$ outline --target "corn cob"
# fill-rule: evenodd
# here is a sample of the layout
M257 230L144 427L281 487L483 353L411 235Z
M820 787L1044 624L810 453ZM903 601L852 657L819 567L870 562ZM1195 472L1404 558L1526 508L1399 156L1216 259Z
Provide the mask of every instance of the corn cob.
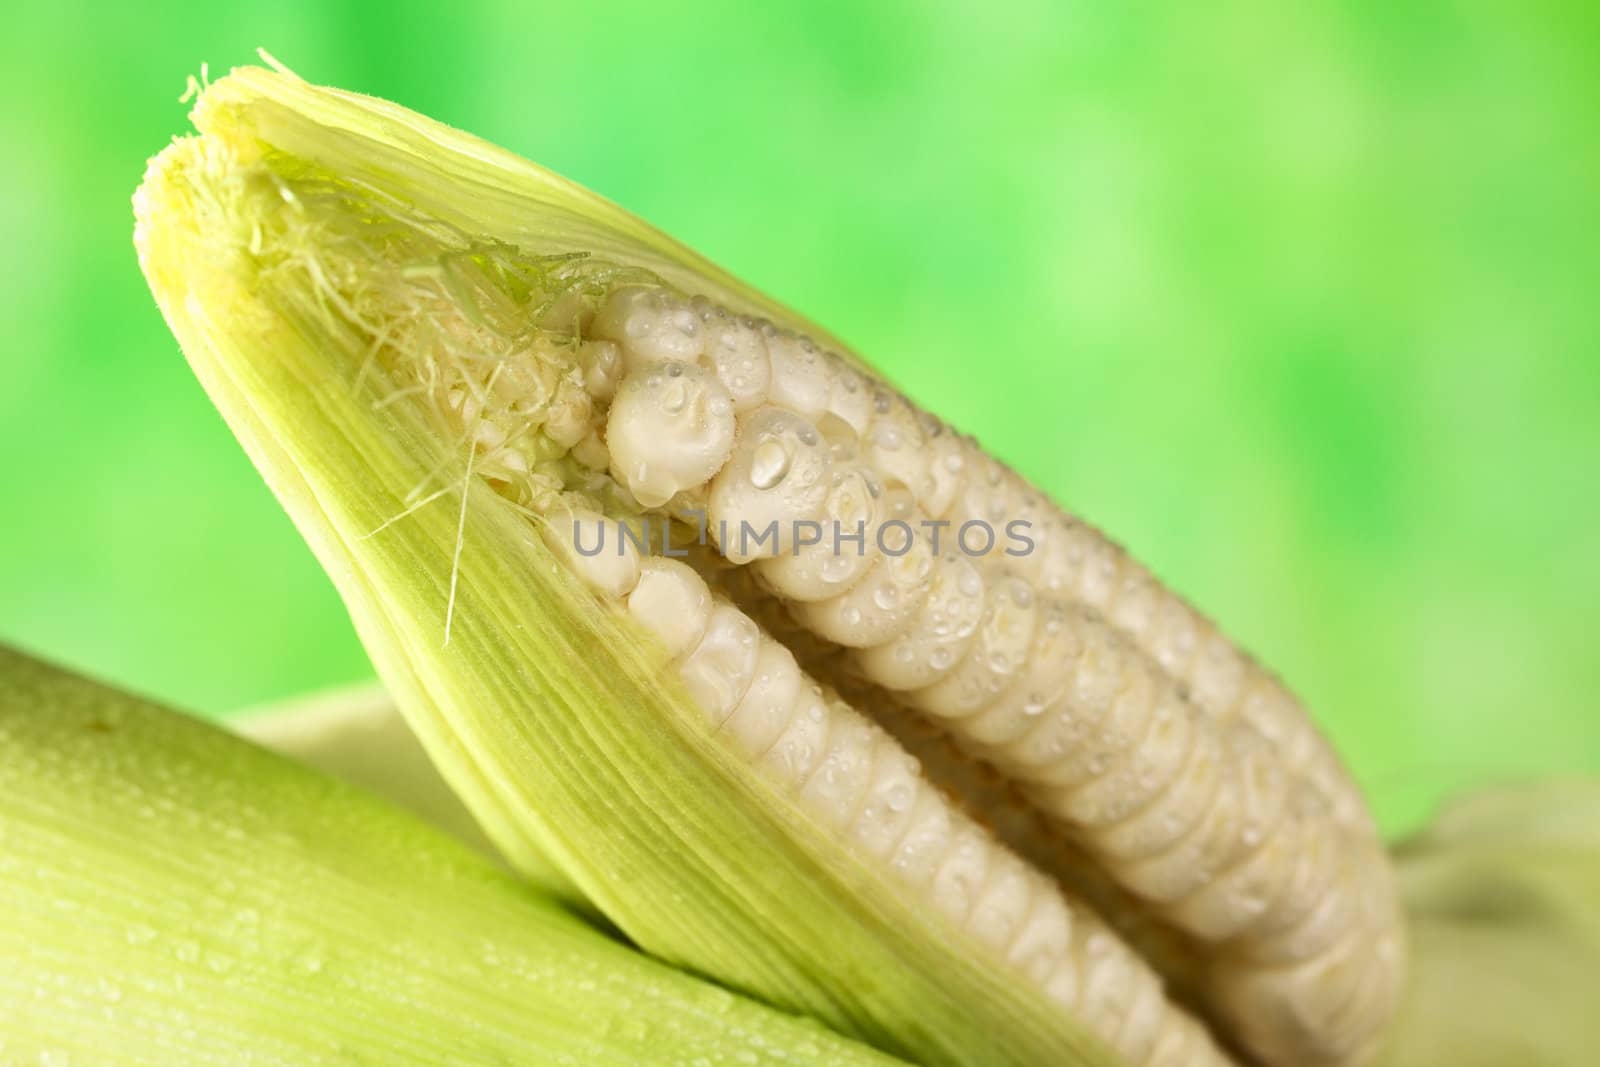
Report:
M1229 1058L1164 989L1162 977L1044 863L1028 864L992 832L1001 817L941 789L872 714L932 719L966 758L983 760L1070 849L1101 866L1094 882L1197 957L1169 966L1228 1043L1269 1064L1352 1063L1370 1046L1397 997L1404 957L1387 868L1359 798L1318 733L1279 686L1111 545L870 374L835 341L610 207L514 158L390 106L308 86L289 75L243 70L205 90L194 115L204 137L181 141L156 160L136 201L141 262L196 371L340 585L369 649L424 743L514 865L579 892L647 949L925 1062L1064 1063L1224 1064ZM1006 550L998 531L1037 537L1029 553ZM847 553L817 537L863 531ZM696 526L709 549L678 553Z
M1198 628L1194 612L1052 506L965 441L943 453L956 493L941 517L960 539L972 528L982 533L981 567L961 556L934 575L937 527L923 509L949 495L926 471L931 441L957 437L931 417L807 342L785 338L771 325L657 289L630 286L611 293L597 311L590 332L619 347L623 375L604 422L609 472L640 504L705 518L711 539L731 563L748 563L801 627L826 643L848 648L860 674L945 724L965 750L1005 773L1046 816L1060 822L1128 891L1150 902L1160 918L1200 943L1218 947L1203 994L1253 1050L1275 1060L1350 1058L1369 1039L1400 993L1400 919L1385 860L1357 794L1310 723L1273 682L1218 638L1157 636L1167 667L1156 657L1149 618L1159 610L1190 632ZM902 553L878 535L842 574L824 574L828 550L815 567L795 550L801 529L882 531L895 522L909 535ZM789 346L823 369L803 412L771 403L747 382L772 383L770 348ZM1019 520L1075 542L1052 557L1037 547L1014 569L996 557L994 530ZM738 690L756 669L754 627L745 671L719 662L711 672ZM1120 572L1132 594L1120 616L1112 610ZM1169 650L1206 645L1197 670Z
M531 893L485 859L401 811L184 716L138 701L0 647L0 1018L0 1062L19 1065L275 1065L612 1064L891 1064L890 1058L659 964L583 925L546 896Z

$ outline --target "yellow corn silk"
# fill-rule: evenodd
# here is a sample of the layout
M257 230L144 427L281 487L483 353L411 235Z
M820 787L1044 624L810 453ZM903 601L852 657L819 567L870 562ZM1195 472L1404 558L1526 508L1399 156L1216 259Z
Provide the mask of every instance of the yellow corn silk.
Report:
M119 693L0 647L0 1036L0 1061L7 1064L182 1065L487 1064L827 1064L889 1067L890 1058L658 963L584 925L548 895L535 893L462 844L392 805L190 718Z
M1371 1054L1404 986L1406 941L1390 868L1361 798L1326 741L1286 689L1116 546L888 385L834 339L614 207L505 152L389 104L309 85L287 73L242 69L203 90L192 115L199 132L156 158L135 200L140 262L196 373L335 581L383 678L424 747L511 866L603 915L649 952L922 1063L1221 1065L1240 1053L1269 1064L1347 1064Z

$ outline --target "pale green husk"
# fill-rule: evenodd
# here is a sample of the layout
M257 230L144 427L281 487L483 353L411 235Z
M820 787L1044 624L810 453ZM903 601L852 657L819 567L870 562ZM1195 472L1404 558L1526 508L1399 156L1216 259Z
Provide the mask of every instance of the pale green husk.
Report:
M491 843L458 797L442 779L387 693L379 685L367 684L331 690L257 708L244 709L228 717L227 725L244 737L320 771L380 794L498 860Z
M888 1057L662 965L603 936L449 836L376 798L201 723L0 648L0 1064L329 1067L358 1064L408 1065L781 1064L888 1065Z
M246 68L208 87L192 116L203 137L180 140L155 161L136 199L137 243L150 286L199 378L336 583L378 671L442 773L514 868L589 901L650 953L928 1064L1115 1064L1097 1040L942 917L854 855L712 736L680 685L661 676L659 656L624 616L600 608L554 559L528 521L486 486L462 476L463 459L423 410L387 394L380 374L356 380L372 343L295 270L264 269L266 264L315 260L320 241L338 241L344 220L309 225L283 178L308 176L525 257L586 251L622 267L645 267L683 289L824 336L623 212L510 154L387 103L311 86L287 74ZM438 475L457 488L449 503L422 508L373 534L407 509L408 494Z
M1570 780L1497 788L1469 796L1448 807L1429 830L1394 850L1408 912L1414 960L1410 996L1375 1067L1590 1067L1600 1055L1600 843L1600 780Z

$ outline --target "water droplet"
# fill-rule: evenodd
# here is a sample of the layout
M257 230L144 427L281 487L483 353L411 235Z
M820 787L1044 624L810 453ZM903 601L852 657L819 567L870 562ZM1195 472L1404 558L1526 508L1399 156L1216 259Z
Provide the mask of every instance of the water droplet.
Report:
M792 459L791 453L780 439L770 438L759 443L754 451L751 462L750 477L752 483L757 489L768 490L777 485L789 471Z
M842 554L830 554L825 556L821 566L821 574L824 581L831 582L841 581L850 575L851 569L850 558Z
M661 410L670 415L679 414L685 407L688 400L688 389L684 382L679 380L668 384L664 389L661 396L660 405Z
M883 585L875 589L872 598L875 605L879 608L886 611L891 610L897 605L899 598L899 592L894 586Z

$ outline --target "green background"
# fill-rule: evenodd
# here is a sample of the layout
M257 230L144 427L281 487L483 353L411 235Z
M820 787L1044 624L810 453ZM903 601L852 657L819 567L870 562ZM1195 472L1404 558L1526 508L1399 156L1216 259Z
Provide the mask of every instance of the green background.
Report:
M131 251L129 198L146 158L186 125L177 96L204 60L218 73L266 46L305 77L389 97L504 144L603 192L847 337L903 386L1125 542L1289 678L1327 724L1393 828L1412 823L1440 794L1502 776L1600 767L1600 659L1594 651L1600 548L1600 21L1591 2L1334 3L1032 4L422 4L282 0L265 7L24 3L0 34L0 263L8 299L0 305L0 637L208 713L365 676L369 670L333 591L191 377L146 292Z

